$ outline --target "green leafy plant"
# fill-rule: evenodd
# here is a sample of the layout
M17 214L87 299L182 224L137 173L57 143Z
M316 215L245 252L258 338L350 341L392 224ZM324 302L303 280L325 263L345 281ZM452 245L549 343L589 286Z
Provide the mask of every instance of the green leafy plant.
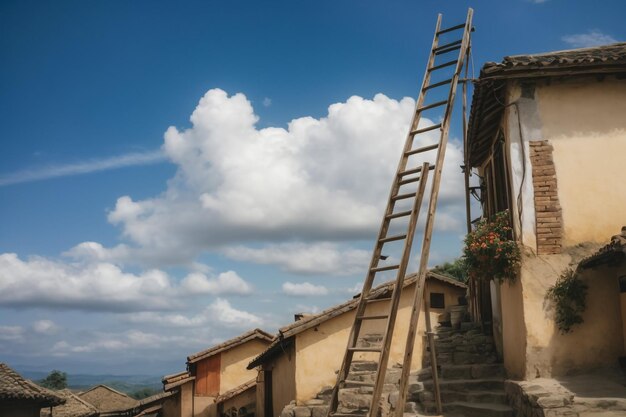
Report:
M492 220L483 219L476 225L475 229L466 236L463 254L464 262L467 269L467 274L470 279L487 280L495 279L501 282L506 280L514 281L518 274L521 255L517 243L511 238L512 230L510 224L510 218L508 210L497 213Z
M67 388L67 374L58 370L53 370L47 377L39 381L39 384L47 388L57 390L63 389Z
M583 323L582 314L586 307L586 298L588 287L572 269L566 269L560 276L555 285L549 288L546 294L547 298L554 303L555 309L555 321L557 326L562 334L571 332L574 325Z
M462 258L457 258L452 261L443 263L442 265L438 265L433 268L432 271L433 272L450 277L464 283L467 282L467 267L464 258L460 257Z

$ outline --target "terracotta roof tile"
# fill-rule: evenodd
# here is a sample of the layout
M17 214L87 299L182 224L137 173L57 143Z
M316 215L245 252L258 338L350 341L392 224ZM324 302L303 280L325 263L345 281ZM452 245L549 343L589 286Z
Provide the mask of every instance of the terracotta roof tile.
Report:
M257 339L263 341L272 342L274 338L272 335L258 328L247 332L235 338L226 341L203 351L190 355L187 359L187 363L194 363L198 361L209 357L226 350L233 348L249 341Z
M7 365L0 362L0 400L31 400L40 403L42 407L47 407L65 403L65 399L56 393L50 390L40 386L31 381L25 379Z

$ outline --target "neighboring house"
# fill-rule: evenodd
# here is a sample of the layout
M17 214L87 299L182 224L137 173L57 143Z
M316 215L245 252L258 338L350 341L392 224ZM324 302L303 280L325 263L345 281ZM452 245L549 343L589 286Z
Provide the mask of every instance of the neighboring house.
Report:
M186 371L175 374L164 376L162 380L163 384L163 390L174 394L163 405L163 417L194 417L194 412L193 408L194 404L194 384L195 378Z
M68 389L64 389L55 392L67 401L63 404L50 408L41 409L41 417L97 417L100 415L98 410L91 404L85 401L73 393Z
M171 403L176 403L177 392L165 391L140 400L139 400L136 406L132 409L132 416L137 417L179 417L178 415L172 414L168 414L169 409L168 405Z
M253 416L255 415L256 401L256 378L255 378L237 387L222 394L216 398L215 402L217 406L217 414L221 417L242 417Z
M0 416L21 417L39 417L42 408L48 408L64 404L66 400L61 396L54 392L23 378L4 363L0 363Z
M626 149L626 42L612 45L532 55L508 56L500 63L486 63L475 86L467 142L468 166L477 170L481 181L482 216L487 217L506 209L510 210L514 237L523 249L521 272L513 284L491 285L490 296L477 298L485 321L493 314L494 336L499 339L508 377L525 379L563 375L604 366L616 366L619 357L625 354L624 332L625 308L617 278L626 274L616 266L605 265L594 268L581 268L581 276L589 285L584 323L574 327L572 333L560 334L545 299L546 292L568 267L576 268L581 259L593 252L626 223L626 184L624 180Z
M125 394L105 385L97 385L86 391L79 394L78 395L81 399L93 405L99 412L101 417L123 417L132 415L132 411L138 406L138 401Z
M195 416L202 416L215 417L217 413L215 399L222 394L246 384L250 379L256 377L256 371L246 369L249 362L269 345L273 340L273 336L259 329L255 329L237 337L205 350L189 356L186 361L190 376L195 377L194 386L193 411Z
M318 314L302 316L298 321L280 329L277 338L268 348L248 365L249 369L258 368L256 395L256 417L271 417L280 415L283 408L294 400L300 405L313 398L325 387L333 385L336 381L336 371L340 368L353 322L359 294L352 299ZM434 305L431 311L433 325L437 323L437 317L446 311L447 307L457 304L459 297L465 296L467 288L465 284L451 278L433 273L428 273L424 297ZM402 363L415 287L416 275L406 276L401 296L395 330L390 353L389 366ZM390 282L372 289L371 297L381 300L368 306L367 315L378 315L388 310L390 296L392 288ZM415 341L415 353L412 369L421 369L422 338L425 327L424 313L418 323L418 334ZM366 335L370 334L374 339L382 333L383 322L375 323L371 321L364 323L360 334ZM369 353L360 353L354 356L356 360L367 360L376 357Z

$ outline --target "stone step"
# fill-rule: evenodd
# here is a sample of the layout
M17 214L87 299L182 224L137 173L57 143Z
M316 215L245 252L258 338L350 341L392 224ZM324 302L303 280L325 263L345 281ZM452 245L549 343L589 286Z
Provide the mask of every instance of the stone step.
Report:
M350 368L350 372L369 371L376 371L377 367L377 363L373 361L353 361Z
M438 382L442 391L446 390L451 391L459 391L463 392L472 391L497 390L504 392L504 378L485 378L481 379L470 379L442 380ZM433 380L423 382L424 388L426 390L432 391L433 387Z
M454 402L443 404L443 410L446 417L498 417L515 417L515 413L514 409L507 405L502 404L484 403ZM427 413L435 413L436 409L434 403L424 408Z
M484 390L462 391L443 390L441 393L441 399L443 403L456 402L484 403L507 404L506 396L505 393L499 390ZM434 394L430 391L423 391L418 394L419 402L423 404L431 402L434 402Z
M464 379L478 379L488 377L505 377L505 371L502 364L498 363L492 364L478 364L456 365L440 365L438 375L441 380ZM417 377L419 381L432 380L432 368L428 367L423 369L418 372Z
M498 362L497 356L492 352L474 353L468 352L438 353L437 354L437 361L438 365L458 365L481 364L493 364ZM430 367L430 355L425 355L422 360L423 368Z

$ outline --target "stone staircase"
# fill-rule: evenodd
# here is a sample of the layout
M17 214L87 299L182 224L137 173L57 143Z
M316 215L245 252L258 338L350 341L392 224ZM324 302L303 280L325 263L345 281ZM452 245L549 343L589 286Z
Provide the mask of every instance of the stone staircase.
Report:
M465 323L460 331L444 327L439 327L436 344L440 386L445 417L516 417L513 409L507 405L504 389L504 369L497 359L492 337L483 335L475 326ZM337 413L343 416L365 417L370 406L377 363L369 361L354 361L351 367L348 379L355 382L340 390ZM407 400L404 410L405 417L414 416L424 416L436 414L429 352L424 352L423 369L411 374L409 379ZM329 386L320 391L315 398L300 406L296 406L295 402L285 407L280 417L325 417L333 388ZM394 415L399 395L398 387L402 368L399 363L387 370L378 417L390 417ZM374 346L382 340L382 335L370 334L359 340L359 346ZM424 346L429 346L425 338Z
M502 364L498 362L492 337L482 334L479 328L470 323L462 323L461 329L457 330L447 327L439 327L435 341L439 380L444 417L515 417L515 411L508 405L504 389L505 373ZM417 393L418 410L426 415L436 414L436 408L430 358L430 352L426 351L423 360L423 369L417 373L417 380L423 384L423 390ZM424 345L428 346L428 339L424 336Z

